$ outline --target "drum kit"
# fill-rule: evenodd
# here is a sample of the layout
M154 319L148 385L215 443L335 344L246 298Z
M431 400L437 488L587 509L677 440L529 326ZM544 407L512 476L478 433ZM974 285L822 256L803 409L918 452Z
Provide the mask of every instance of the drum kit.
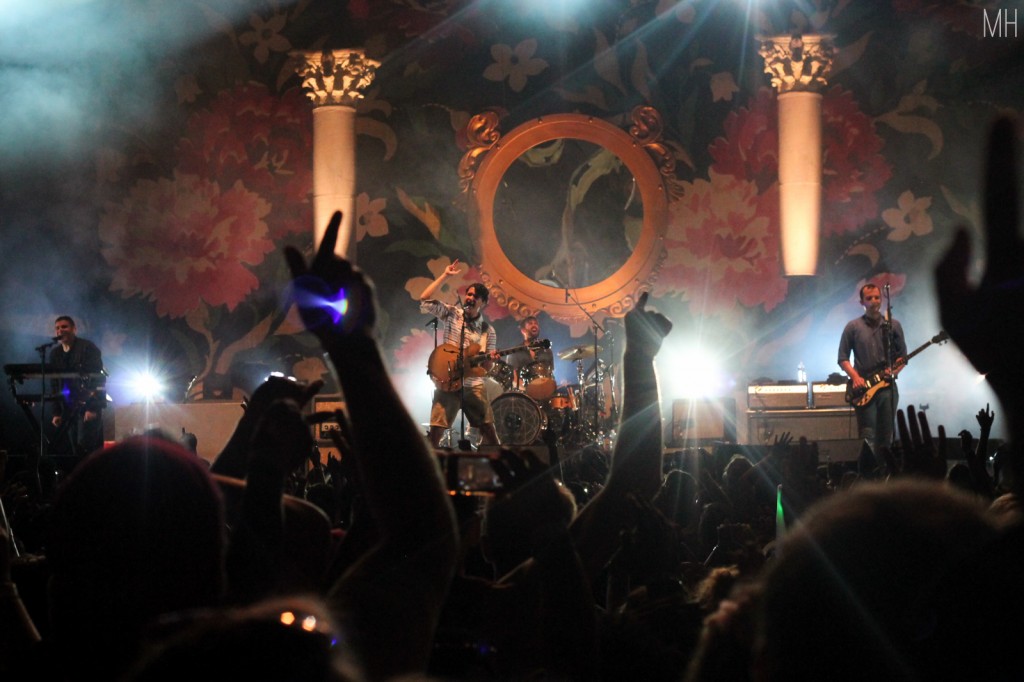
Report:
M577 383L560 386L555 381L552 362L537 361L521 366L517 377L512 365L500 360L494 362L485 380L488 386L495 426L500 442L507 445L530 445L540 442L542 432L549 427L557 433L561 444L574 447L607 440L616 428L617 413L613 369L598 359L588 371L584 371L584 360L596 357L601 348L592 346L574 346L558 352L558 358L576 363Z

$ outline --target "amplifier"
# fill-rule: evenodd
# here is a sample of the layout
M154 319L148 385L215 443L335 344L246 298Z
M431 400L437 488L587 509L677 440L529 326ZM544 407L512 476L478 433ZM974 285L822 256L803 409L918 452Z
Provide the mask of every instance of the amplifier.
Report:
M328 413L338 410L345 411L345 404L344 400L340 394L327 394L325 395L319 395L314 397L312 403L313 412ZM329 432L339 430L339 426L336 419L328 419L321 423L315 424L314 437L317 441L321 441L326 445L330 445L334 443L330 439Z
M808 407L808 391L807 384L792 384L748 385L748 393L747 397L748 409L753 410L796 409Z
M753 443L772 444L774 437L789 431L795 440L802 436L811 441L827 441L857 439L858 430L854 411L848 407L843 408L826 408L811 410L748 411L748 440Z
M696 446L717 441L736 442L736 402L734 398L723 397L719 398L682 399L673 401L672 410L671 436L669 442L676 447Z
M847 407L845 398L846 390L846 384L831 384L823 382L813 382L812 387L813 404L815 408Z

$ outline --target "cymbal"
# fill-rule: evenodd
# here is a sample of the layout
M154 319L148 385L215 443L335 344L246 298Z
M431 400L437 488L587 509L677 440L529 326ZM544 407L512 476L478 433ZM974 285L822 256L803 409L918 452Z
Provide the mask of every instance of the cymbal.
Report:
M558 353L559 359L563 360L574 361L595 356L595 347L591 345L582 345L564 349ZM596 351L599 352L602 350L599 346Z

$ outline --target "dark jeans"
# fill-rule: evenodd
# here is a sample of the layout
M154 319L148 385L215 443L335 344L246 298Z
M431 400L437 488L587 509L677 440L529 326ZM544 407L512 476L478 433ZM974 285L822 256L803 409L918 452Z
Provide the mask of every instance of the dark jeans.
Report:
M85 421L84 412L75 416L72 423L68 425L65 436L53 442L52 450L56 453L66 452L80 458L102 447L104 439L103 428L103 412L96 412L97 416L89 421Z
M861 408L856 408L856 413L859 437L869 442L873 451L877 453L880 447L888 447L892 446L896 411L898 404L898 388L894 383L891 388L883 389L877 392L869 404Z

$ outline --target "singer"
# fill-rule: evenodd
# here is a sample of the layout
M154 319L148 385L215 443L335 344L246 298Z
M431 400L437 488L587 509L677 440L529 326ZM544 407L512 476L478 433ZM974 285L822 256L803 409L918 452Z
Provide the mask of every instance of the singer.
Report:
M102 411L106 398L102 388L104 371L101 351L93 342L77 336L77 326L70 316L62 315L55 320L55 329L57 345L50 353L49 364L51 371L80 374L75 378L63 378L56 380L54 386L63 396L63 401L55 403L54 413L51 422L58 430L58 436L66 433L69 437L71 453L77 457L82 457L101 447L103 443ZM53 444L55 451L66 445L57 438Z
M483 317L482 310L488 299L489 293L485 285L479 282L469 285L462 305L447 304L432 297L445 280L458 274L460 270L457 259L445 269L420 295L420 309L422 313L435 316L444 323L444 343L461 349L477 348L491 356L478 365L488 371L497 355L496 333L493 328ZM483 377L466 375L463 381L463 390L451 392L435 389L430 416L429 440L434 447L438 446L445 431L449 429L460 409L471 425L479 429L481 436L481 444L490 445L499 444L493 421L493 412L487 397Z
M877 285L869 283L860 288L860 301L865 314L847 323L842 334L838 351L838 363L849 378L849 389L853 392L862 392L868 389L868 378L879 373L883 385L866 404L855 408L860 439L868 441L874 452L892 445L896 410L898 406L898 391L895 378L904 365L907 352L902 326L898 320L892 319L888 311L884 316L881 310L882 300L881 291ZM851 351L855 362L850 362Z

